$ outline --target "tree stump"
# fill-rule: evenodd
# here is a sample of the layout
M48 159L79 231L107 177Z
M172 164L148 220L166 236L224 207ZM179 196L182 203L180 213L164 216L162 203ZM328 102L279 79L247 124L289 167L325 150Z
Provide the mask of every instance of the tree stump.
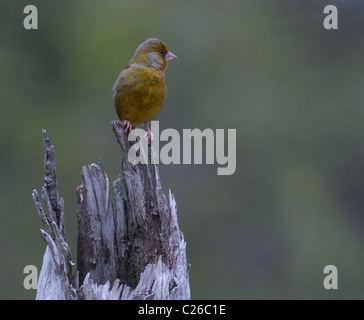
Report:
M189 272L186 255L186 245L183 234L178 227L176 202L170 189L167 197L163 194L157 164L132 164L128 159L128 153L131 145L120 121L113 121L113 130L122 150L121 173L111 187L102 162L82 167L82 184L76 188L78 209L77 273L73 275L71 253L65 237L64 222L64 200L58 196L54 149L48 138L45 130L43 130L45 169L45 177L41 195L48 213L43 208L37 191L33 190L33 198L44 227L40 232L47 245L39 278L36 299L73 300L81 299L112 300L136 300L153 299L157 300L180 299L190 299ZM142 155L150 160L153 150L150 146L148 155Z

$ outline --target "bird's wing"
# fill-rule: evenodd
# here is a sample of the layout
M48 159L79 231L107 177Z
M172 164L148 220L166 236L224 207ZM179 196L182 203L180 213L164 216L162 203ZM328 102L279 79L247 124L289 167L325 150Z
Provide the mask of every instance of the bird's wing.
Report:
M121 72L118 77L112 89L112 91L114 94L114 98L119 93L126 89L130 89L136 86L139 81L139 76L138 78L135 74L137 70L134 68L127 65Z

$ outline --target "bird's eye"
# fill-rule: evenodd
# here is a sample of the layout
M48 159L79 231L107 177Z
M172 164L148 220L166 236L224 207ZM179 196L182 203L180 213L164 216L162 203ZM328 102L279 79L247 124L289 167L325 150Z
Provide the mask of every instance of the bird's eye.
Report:
M166 50L162 49L159 51L161 55L165 55L165 51Z

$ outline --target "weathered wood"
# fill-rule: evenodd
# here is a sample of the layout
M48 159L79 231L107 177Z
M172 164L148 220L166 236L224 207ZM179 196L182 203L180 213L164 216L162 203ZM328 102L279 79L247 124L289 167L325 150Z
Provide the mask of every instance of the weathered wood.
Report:
M82 282L88 272L91 278L98 284L105 284L108 280L112 282L117 278L117 273L115 251L114 245L115 241L114 218L109 189L109 182L100 160L99 165L93 164L82 167L82 178L83 184L76 189L78 208L77 218L78 222L77 261L77 268L79 272L80 281Z
M48 212L47 216L39 199L38 191L33 190L33 198L40 217L46 230L41 230L41 236L47 244L47 247L44 255L42 268L39 277L36 299L65 300L77 299L76 292L73 286L72 264L70 249L65 238L64 221L64 202L62 197L59 201L56 177L56 170L54 152L54 148L51 144L46 134L46 130L43 130L44 155L45 173L44 184L42 188L42 196Z
M171 299L190 299L189 268L186 257L186 245L183 235L178 226L176 202L170 189L167 197L163 194L157 165L145 164L131 164L128 159L128 152L131 146L123 127L119 121L113 121L113 130L123 152L121 167L121 176L113 182L113 201L111 195L110 184L101 162L82 167L82 184L76 189L78 209L77 275L72 275L72 265L71 254L65 238L63 199L59 200L58 196L54 156L54 149L43 130L45 162L45 184L42 190L42 195L49 215L45 214L36 190L33 191L33 197L39 214L45 228L40 233L48 245L45 254L39 280L37 299ZM149 154L143 156L150 158L153 151L149 149Z
M125 221L121 228L126 231L122 237L116 237L120 240L117 244L120 270L126 270L125 274L119 273L118 277L125 283L134 288L139 281L140 275L148 264L158 264L159 259L170 272L172 276L164 274L172 291L176 286L180 292L180 299L189 299L188 267L186 256L185 244L182 232L178 229L177 214L177 207L173 195L169 189L169 202L162 191L159 175L158 165L152 164L131 164L128 159L128 153L130 145L123 127L119 121L113 121L114 132L123 151L122 168L123 186L125 190L126 197L124 201L125 215ZM163 292L159 297L165 298L172 293Z

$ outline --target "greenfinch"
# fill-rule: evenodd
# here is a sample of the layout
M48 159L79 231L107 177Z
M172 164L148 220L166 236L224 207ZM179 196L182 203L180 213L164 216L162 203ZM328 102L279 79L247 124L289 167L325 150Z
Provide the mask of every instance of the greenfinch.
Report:
M131 129L145 123L148 130L148 139L152 140L152 135L147 122L153 120L160 111L163 105L167 92L165 80L165 72L168 62L178 57L171 52L161 40L154 38L149 38L137 48L133 57L122 70L117 79L112 89L115 108L117 113L125 128L125 132L131 131Z

